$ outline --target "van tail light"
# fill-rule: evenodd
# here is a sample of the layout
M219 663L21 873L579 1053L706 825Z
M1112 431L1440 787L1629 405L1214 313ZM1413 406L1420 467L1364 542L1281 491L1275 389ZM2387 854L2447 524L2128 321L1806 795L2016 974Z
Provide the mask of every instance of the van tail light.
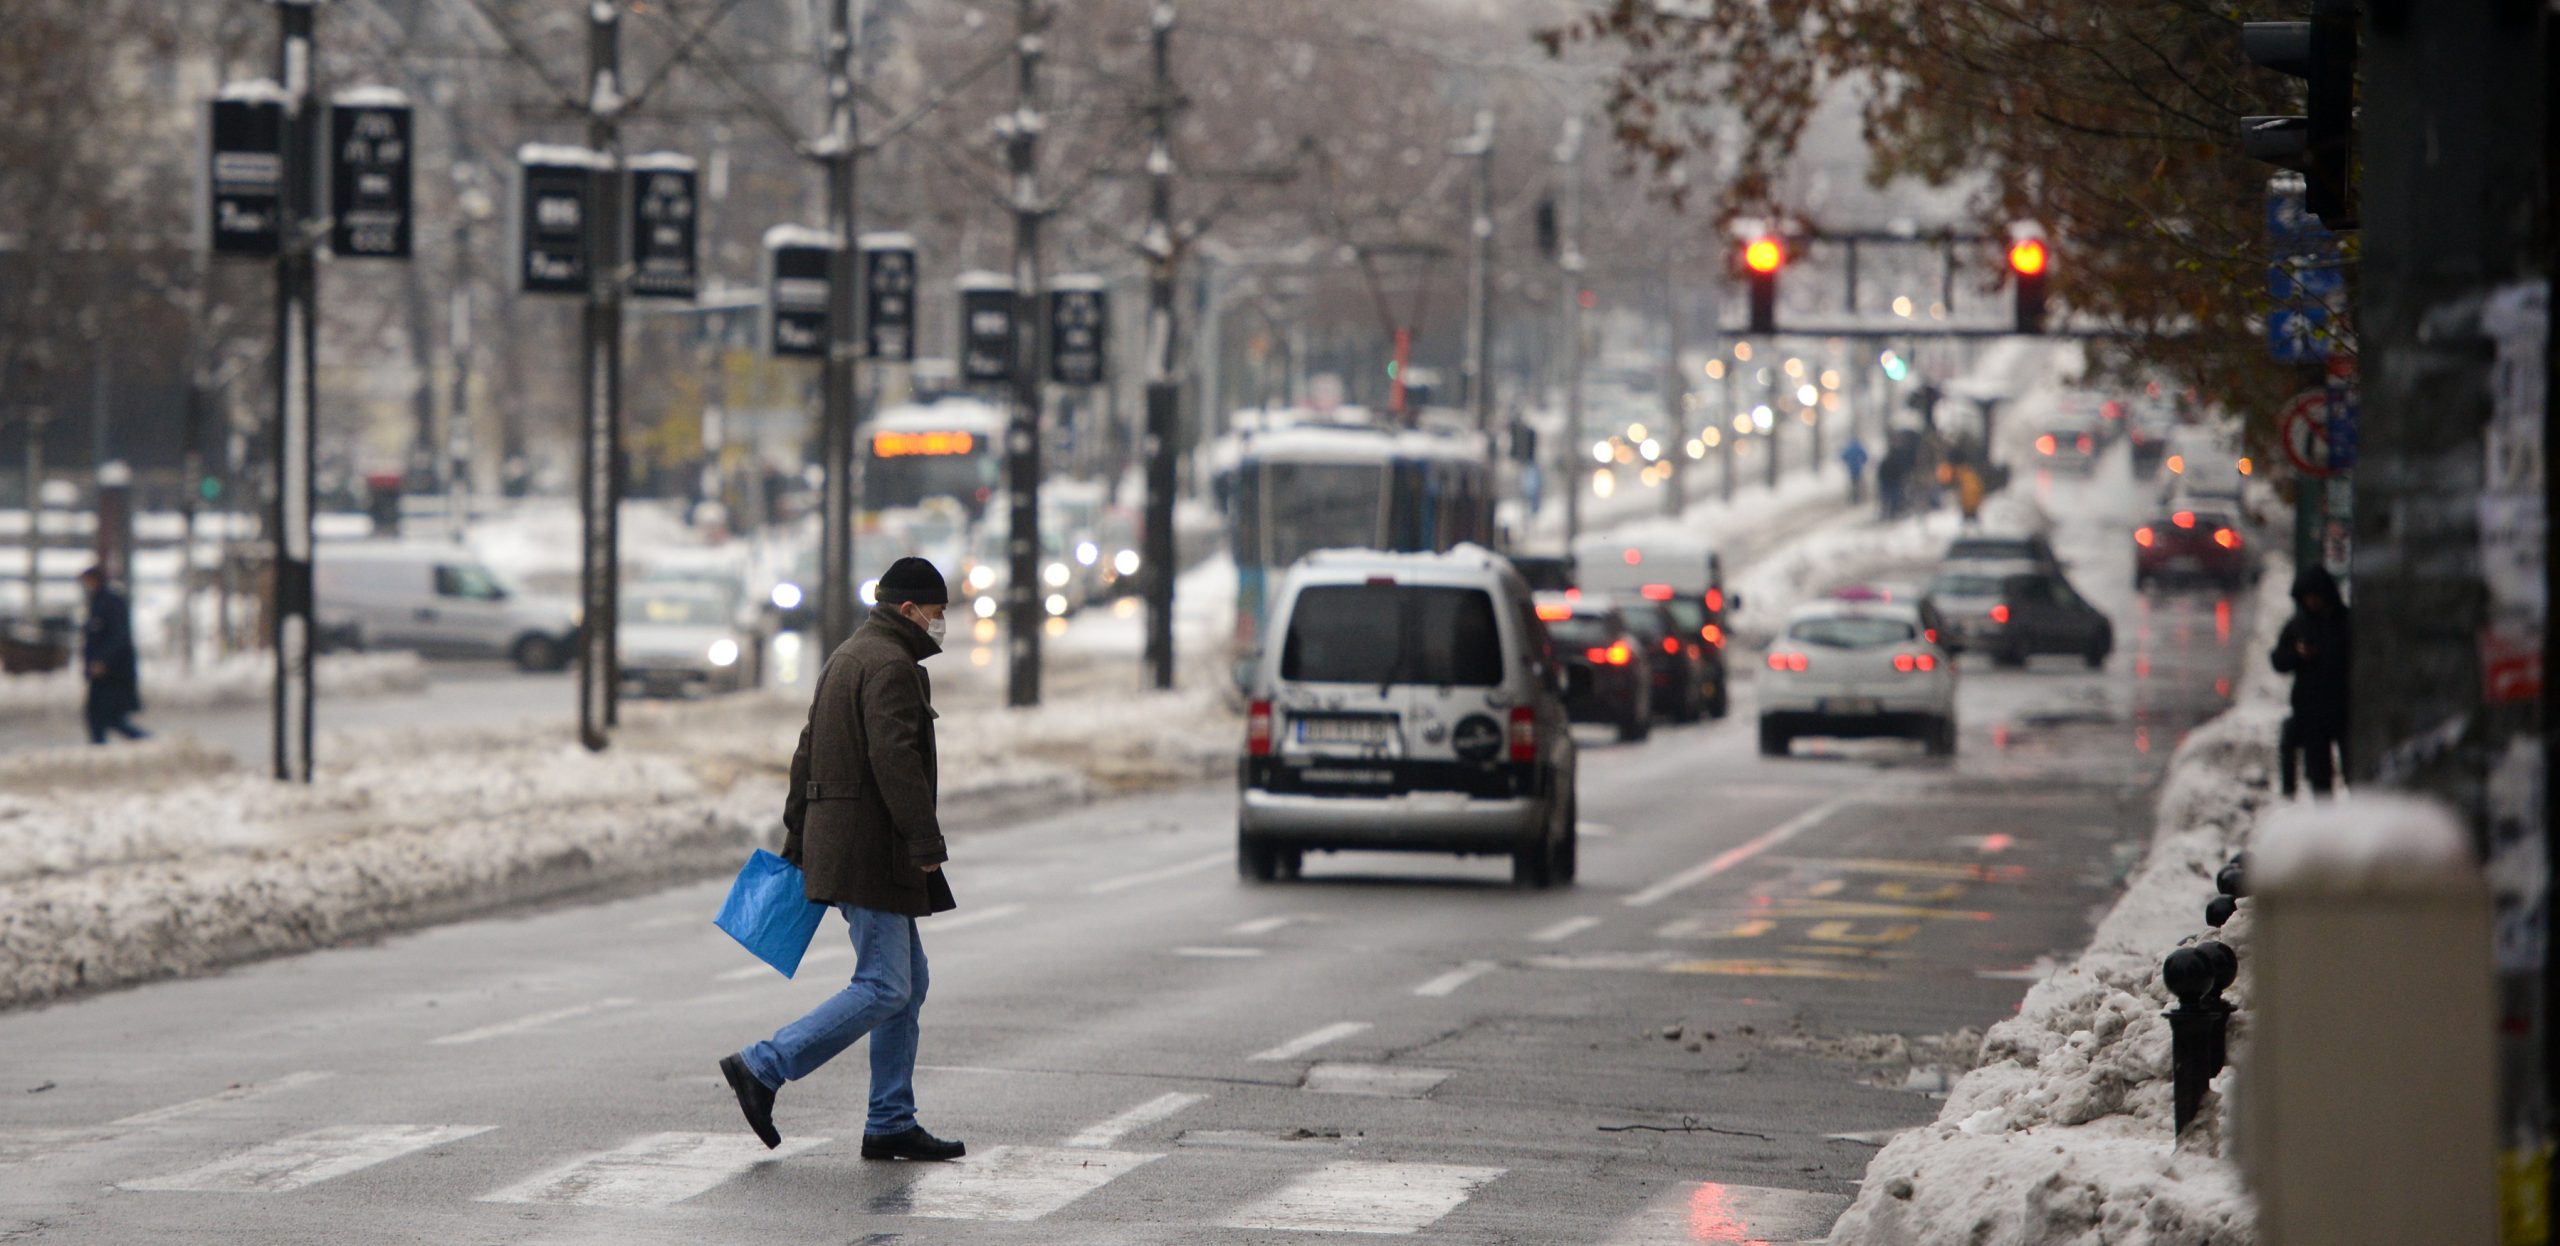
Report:
M1681 641L1675 636L1667 636L1662 641L1663 651L1667 654L1677 654L1681 652Z
M1535 711L1532 707L1515 706L1509 712L1508 759L1513 762L1535 762L1538 756L1538 731Z
M1272 754L1274 729L1273 705L1269 700L1257 700L1250 704L1247 719L1247 753L1253 757L1268 757Z
M2233 529L2224 528L2216 531L2214 535L2214 540L2217 545L2227 549L2238 549L2241 544L2240 535Z
M2006 602L1992 606L1989 612L1989 617L1993 623L2008 624L2012 615Z
M2058 446L2057 438L2050 434L2038 436L2035 443L2036 448L2039 453L2046 456L2052 456L2057 452Z
M2156 540L2154 530L2146 526L2137 529L2134 535L2134 540L2137 545L2144 548L2150 548Z
M2190 511L2178 511L2172 517L2172 522L2181 529L2192 529L2197 521L2194 512Z
M1800 672L1807 671L1809 664L1807 656L1802 653L1771 652L1767 659L1770 669L1779 671Z
M1536 607L1537 618L1545 622L1559 622L1571 619L1574 615L1570 605L1558 604L1541 604Z
M1586 658L1594 664L1613 666L1627 666L1633 661L1633 650L1627 643L1620 641L1605 647L1594 647L1586 650Z
M1724 633L1721 627L1712 623L1703 626L1701 630L1702 639L1710 645L1721 648L1724 643Z

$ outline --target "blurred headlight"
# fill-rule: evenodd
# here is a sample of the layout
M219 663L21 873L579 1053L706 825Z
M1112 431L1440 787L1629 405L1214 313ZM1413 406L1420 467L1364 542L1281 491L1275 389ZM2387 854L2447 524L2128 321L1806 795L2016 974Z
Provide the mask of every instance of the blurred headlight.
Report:
M1050 563L1045 569L1043 575L1044 582L1051 587L1063 587L1069 583L1072 573L1064 562Z
M1100 554L1098 546L1093 541L1085 541L1078 544L1075 550L1075 557L1078 564L1084 566L1093 566L1099 559Z
M996 572L992 564L982 564L972 567L967 576L967 585L972 590L983 591L992 586L996 578Z
M993 597L980 597L975 600L973 607L974 614L981 619L991 619L996 615L998 608L998 602Z
M878 586L877 578L864 581L861 587L859 595L862 603L866 606L872 606L877 605L876 591Z
M727 667L736 663L740 655L740 647L734 639L721 638L710 645L706 655L711 664L717 667Z
M1130 549L1123 549L1115 556L1113 565L1119 575L1127 576L1136 574L1141 564L1140 556L1137 551Z
M772 604L778 609L786 611L796 609L803 600L802 590L795 584L788 582L780 582L775 585L771 593Z
M1066 598L1060 594L1050 594L1046 600L1046 607L1048 614L1054 617L1062 617L1066 614L1068 605Z

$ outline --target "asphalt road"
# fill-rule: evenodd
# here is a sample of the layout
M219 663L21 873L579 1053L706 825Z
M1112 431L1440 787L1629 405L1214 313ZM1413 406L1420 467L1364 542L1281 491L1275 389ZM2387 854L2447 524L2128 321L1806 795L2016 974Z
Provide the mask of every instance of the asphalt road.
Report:
M859 1051L781 1094L782 1151L768 1154L748 1136L713 1064L835 990L851 963L832 917L796 982L755 965L709 925L721 883L475 922L0 1017L0 1239L75 1242L449 1242L1262 1243L1381 1232L1455 1243L1789 1242L1823 1237L1883 1136L1932 1118L1944 1080L1926 1040L2007 1016L2036 966L2080 944L2148 830L2148 797L2180 732L2217 708L2248 620L2211 596L2132 601L2123 531L2140 502L2122 480L2052 485L2081 510L2059 536L2077 583L2118 618L2119 652L2101 672L2059 661L2013 672L1966 664L1959 756L1936 762L1901 744L1808 742L1783 761L1755 754L1747 684L1731 719L1584 754L1582 884L1544 892L1514 891L1500 862L1356 854L1311 859L1302 882L1253 886L1232 870L1233 793L1213 786L1087 806L1021 825L958 828L951 871L963 908L924 924L934 970L919 1088L927 1126L970 1143L971 1159L943 1167L867 1164L856 1158L866 1083Z

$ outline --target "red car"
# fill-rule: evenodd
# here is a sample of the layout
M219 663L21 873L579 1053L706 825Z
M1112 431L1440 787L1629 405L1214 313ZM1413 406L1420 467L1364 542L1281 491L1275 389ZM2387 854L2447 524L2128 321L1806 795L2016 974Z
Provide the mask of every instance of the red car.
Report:
M2254 580L2257 574L2256 553L2235 518L2225 513L2179 510L2150 521L2135 530L2135 585L2138 591L2163 582L2184 581L2212 582L2227 590L2237 590Z

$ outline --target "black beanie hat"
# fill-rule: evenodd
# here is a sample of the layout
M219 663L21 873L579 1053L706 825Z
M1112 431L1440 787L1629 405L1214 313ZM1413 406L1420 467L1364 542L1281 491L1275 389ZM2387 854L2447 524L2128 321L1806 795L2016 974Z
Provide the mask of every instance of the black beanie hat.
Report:
M932 563L922 558L910 556L898 559L878 581L874 597L883 606L911 602L921 605L947 605L949 599L945 579Z

